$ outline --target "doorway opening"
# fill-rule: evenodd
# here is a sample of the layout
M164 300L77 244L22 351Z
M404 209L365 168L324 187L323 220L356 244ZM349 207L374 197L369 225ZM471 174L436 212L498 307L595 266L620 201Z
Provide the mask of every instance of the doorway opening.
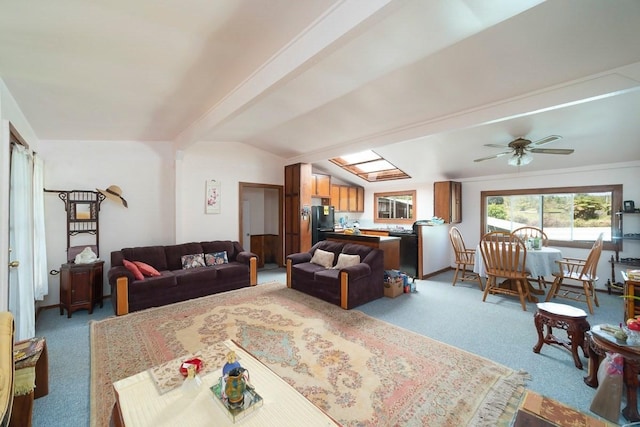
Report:
M239 182L239 241L245 250L255 253L259 257L258 268L276 268L284 265L283 254L284 233L283 226L283 186L266 184Z

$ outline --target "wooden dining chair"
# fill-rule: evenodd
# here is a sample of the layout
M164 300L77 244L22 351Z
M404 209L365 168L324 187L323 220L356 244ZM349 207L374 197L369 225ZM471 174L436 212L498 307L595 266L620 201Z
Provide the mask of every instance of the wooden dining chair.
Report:
M449 236L454 250L456 267L452 285L453 284L454 287L459 278L460 281L474 281L478 282L481 291L484 288L482 280L479 274L473 272L476 257L476 253L475 249L467 249L462 236L458 228L452 227L449 232Z
M512 233L520 238L526 243L529 238L540 238L542 246L548 246L548 238L545 232L539 228L531 226L526 226L515 229ZM546 282L544 276L539 276L534 279L538 284L538 288L541 290L546 289Z
M555 278L546 299L547 302L556 297L585 302L589 309L590 314L594 314L593 304L599 308L599 303L597 298L597 294L594 289L595 283L598 279L596 274L598 262L601 254L603 234L601 233L594 243L586 259L566 258L556 261L559 265L561 271L553 274ZM575 282L581 283L581 287L575 287ZM569 281L569 286L563 287L567 281Z
M509 232L498 231L485 234L480 241L480 248L488 279L486 285L483 296L483 303L489 293L510 295L519 297L523 310L526 311L526 300L530 298L528 280L531 274L526 271L526 246L522 240ZM506 278L508 283L498 284L497 278Z

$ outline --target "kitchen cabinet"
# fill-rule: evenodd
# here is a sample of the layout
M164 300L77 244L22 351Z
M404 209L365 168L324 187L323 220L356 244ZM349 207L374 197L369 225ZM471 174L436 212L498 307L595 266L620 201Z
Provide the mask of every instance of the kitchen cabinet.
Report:
M330 198L331 194L331 176L327 175L319 174L312 174L311 181L312 197L323 198Z
M62 265L60 271L60 314L61 316L66 308L69 319L73 312L82 309L87 309L92 315L93 307L96 303L100 302L102 307L103 287L103 269L104 261L98 261L93 263L83 264L67 263Z
M335 208L337 212L364 212L364 188L359 186L340 185L336 184L331 186L331 190L330 193L331 203Z
M461 206L461 183L450 181L434 182L434 216L442 218L448 223L459 223L462 221Z

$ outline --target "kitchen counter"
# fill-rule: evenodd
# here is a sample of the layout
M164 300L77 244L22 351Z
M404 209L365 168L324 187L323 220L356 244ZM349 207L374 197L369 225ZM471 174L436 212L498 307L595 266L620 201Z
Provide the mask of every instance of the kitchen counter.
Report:
M400 237L384 236L361 234L346 234L342 233L330 232L326 234L326 240L359 244L381 249L384 253L384 266L385 270L400 269Z

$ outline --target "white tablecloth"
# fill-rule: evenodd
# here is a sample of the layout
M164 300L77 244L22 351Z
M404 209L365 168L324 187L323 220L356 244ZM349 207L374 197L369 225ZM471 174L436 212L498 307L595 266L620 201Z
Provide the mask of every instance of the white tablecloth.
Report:
M560 271L558 264L554 261L562 259L562 254L559 249L548 247L543 247L538 250L527 250L526 261L526 270L530 272L533 278L540 276L546 277L551 275L552 273ZM486 277L486 275L484 263L480 249L480 245L478 245L476 249L476 257L473 271L483 277Z

